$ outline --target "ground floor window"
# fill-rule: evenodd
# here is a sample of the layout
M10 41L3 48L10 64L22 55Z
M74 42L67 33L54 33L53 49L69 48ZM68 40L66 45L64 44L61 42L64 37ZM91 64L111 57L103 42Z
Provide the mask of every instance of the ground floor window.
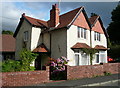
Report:
M99 52L95 54L95 63L104 63L106 59L105 51L99 51Z
M88 56L86 53L80 52L75 52L75 66L82 65L89 65L89 61Z

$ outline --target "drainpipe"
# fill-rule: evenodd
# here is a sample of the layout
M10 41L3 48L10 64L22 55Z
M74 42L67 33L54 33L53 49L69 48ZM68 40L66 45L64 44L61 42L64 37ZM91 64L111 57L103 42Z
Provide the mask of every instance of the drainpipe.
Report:
M51 58L51 47L52 43L51 40L52 40L52 36L51 35L52 35L50 31L50 56Z

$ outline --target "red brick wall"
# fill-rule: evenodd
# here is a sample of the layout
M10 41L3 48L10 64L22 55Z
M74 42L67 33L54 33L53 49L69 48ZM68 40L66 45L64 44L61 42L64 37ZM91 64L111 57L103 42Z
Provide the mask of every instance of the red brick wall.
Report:
M2 86L21 86L32 85L42 83L50 81L49 80L49 68L47 65L46 70L36 71L27 71L23 72L25 71L21 72L6 72L2 73Z
M99 75L104 75L105 70L107 72L109 72L113 74L119 73L120 71L118 68L120 68L120 63L106 63L102 65L90 65L86 66L88 65L84 66L67 66L67 79L75 79L82 78L91 77Z

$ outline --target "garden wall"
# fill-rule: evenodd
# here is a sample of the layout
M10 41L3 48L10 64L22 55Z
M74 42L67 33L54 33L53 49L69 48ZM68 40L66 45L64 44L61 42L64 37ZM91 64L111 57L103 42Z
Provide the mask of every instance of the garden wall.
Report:
M50 82L50 74L49 76L50 71L50 67L48 66L47 65L46 70L35 71L31 71L17 72L3 72L2 75L2 86L25 86L30 85L28 86L38 84L46 82ZM102 65L92 65L76 66L68 66L66 67L67 75L67 79L76 79L90 77L88 78L93 77L99 75L104 75L104 72L109 72L113 74L119 73L120 71L120 69L117 68L120 68L120 63L106 63Z
M87 78L93 77L99 75L104 75L104 72L108 72L113 74L120 73L120 63L105 63L102 65L88 65L84 66L86 65L82 66L67 66L67 79L75 79L84 78L89 77Z
M16 72L3 72L2 75L2 86L21 86L32 85L42 83L50 81L49 80L49 68L47 65L46 70L34 71L30 71Z

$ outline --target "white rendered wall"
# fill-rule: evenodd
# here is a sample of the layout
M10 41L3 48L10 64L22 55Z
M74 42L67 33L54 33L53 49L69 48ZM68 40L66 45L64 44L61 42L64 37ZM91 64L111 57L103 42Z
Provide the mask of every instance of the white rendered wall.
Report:
M31 42L31 51L33 51L38 45L38 43L40 39L41 29L39 28L32 27Z
M100 39L102 40L98 41L95 41L94 38L94 31L91 32L91 38L92 36L91 40L92 38L92 48L93 48L97 45L101 45L107 48L107 40L105 34L100 34Z
M70 48L73 46L78 42L83 43L85 43L90 46L90 31L88 30L86 30L86 39L84 39L78 38L78 34L77 36L78 32L77 34L78 31L77 26L72 25L67 31L67 58L70 60L68 64L71 66L75 66L75 56L74 51Z

